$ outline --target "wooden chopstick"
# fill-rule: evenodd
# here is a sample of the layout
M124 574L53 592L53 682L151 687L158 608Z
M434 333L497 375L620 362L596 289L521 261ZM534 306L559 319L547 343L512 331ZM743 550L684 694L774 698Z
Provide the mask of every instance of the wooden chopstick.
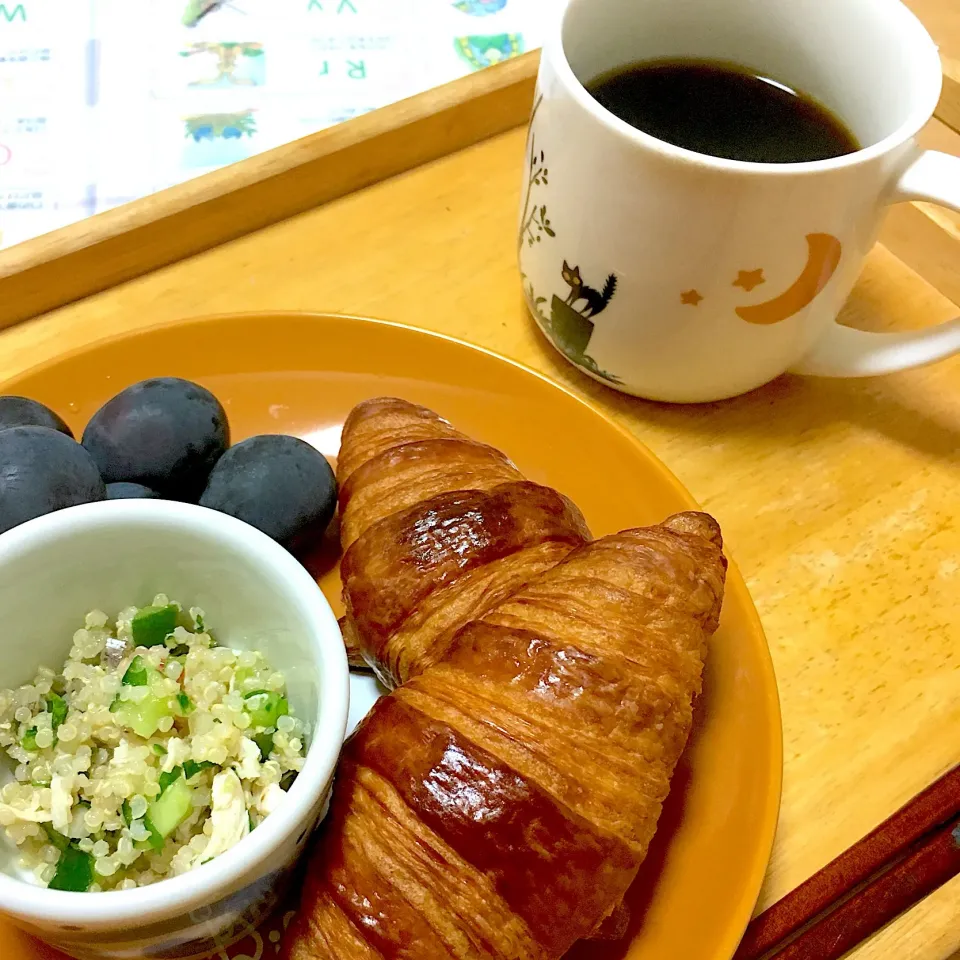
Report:
M960 817L923 840L918 849L799 936L783 949L773 954L773 960L835 960L923 898L960 873Z
M958 765L901 808L885 822L751 922L733 960L756 960L769 954L771 960L834 960L960 872L960 769Z

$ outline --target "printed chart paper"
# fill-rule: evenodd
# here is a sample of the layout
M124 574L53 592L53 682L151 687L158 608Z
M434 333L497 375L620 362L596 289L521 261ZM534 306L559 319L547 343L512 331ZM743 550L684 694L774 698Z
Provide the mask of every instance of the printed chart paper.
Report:
M218 4L192 28L183 23L189 0L8 0L0 3L0 247L6 247L274 147L538 47L549 19L558 11L558 0L234 0Z

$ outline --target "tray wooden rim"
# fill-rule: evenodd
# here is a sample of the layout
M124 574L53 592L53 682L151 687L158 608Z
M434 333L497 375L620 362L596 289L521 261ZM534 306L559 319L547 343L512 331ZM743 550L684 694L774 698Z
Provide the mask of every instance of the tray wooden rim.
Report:
M278 222L460 150L528 122L541 53L532 52L141 199L17 245L0 252L0 330ZM910 203L907 214L929 238L937 262L954 257L960 242L949 224L923 208ZM960 60L942 57L944 86L935 117L960 134ZM951 281L943 292L958 300Z
M12 247L0 253L0 329L113 286L448 155L527 122L540 60L537 50L245 160Z

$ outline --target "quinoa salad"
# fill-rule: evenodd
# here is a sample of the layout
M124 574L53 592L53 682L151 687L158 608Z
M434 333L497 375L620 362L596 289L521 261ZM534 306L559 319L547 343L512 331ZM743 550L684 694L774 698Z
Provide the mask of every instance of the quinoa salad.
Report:
M123 609L113 622L98 609L88 614L60 671L41 666L33 683L0 692L0 747L14 767L14 780L0 788L0 825L19 850L20 862L42 887L74 891L131 889L190 871L234 846L278 806L304 761L305 724L293 715L287 699L285 680L258 651L236 651L216 644L199 608L187 610L159 594L148 607Z

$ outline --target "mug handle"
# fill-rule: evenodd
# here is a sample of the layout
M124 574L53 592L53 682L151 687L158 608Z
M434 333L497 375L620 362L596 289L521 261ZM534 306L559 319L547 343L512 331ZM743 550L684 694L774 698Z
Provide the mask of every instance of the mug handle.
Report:
M809 353L789 370L794 373L827 377L860 377L873 376L916 367L941 360L960 352L960 316L930 328L900 333L882 333L863 331L834 323ZM933 202L960 213L960 158L936 151L923 151L900 176L887 200L890 204L918 200Z

